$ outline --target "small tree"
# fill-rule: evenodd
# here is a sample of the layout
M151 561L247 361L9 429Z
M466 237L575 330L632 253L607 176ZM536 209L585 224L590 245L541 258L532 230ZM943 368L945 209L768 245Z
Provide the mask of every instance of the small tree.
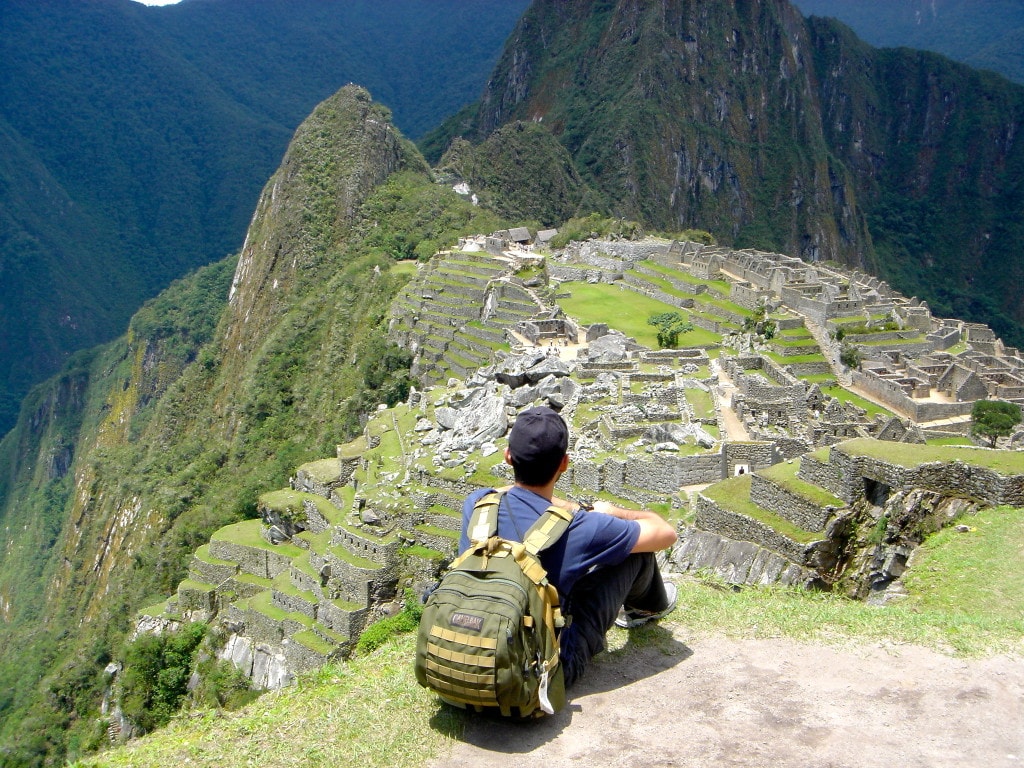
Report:
M1015 426L1022 422L1022 415L1020 407L1016 404L1004 401L994 400L978 400L972 408L972 434L981 436L989 439L990 447L994 447L998 438L1010 435Z
M851 369L859 367L861 360L860 350L854 345L843 343L840 350L840 361L846 366Z
M648 324L655 326L659 329L657 335L658 343L661 348L676 348L679 335L686 333L693 330L693 326L680 312L668 312L652 315L648 320Z

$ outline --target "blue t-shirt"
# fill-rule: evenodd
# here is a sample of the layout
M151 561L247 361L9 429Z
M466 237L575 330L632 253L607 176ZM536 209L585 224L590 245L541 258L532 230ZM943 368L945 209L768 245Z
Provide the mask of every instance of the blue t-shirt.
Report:
M540 559L551 581L563 597L569 594L578 579L596 567L621 563L628 557L641 534L638 521L624 520L606 514L581 510L575 514L569 527L556 543L541 553ZM499 507L498 522L498 535L507 539L520 541L530 527L550 505L548 500L526 489L516 486L508 491ZM459 551L463 553L469 546L467 528L476 502L494 489L484 488L470 494L464 503Z

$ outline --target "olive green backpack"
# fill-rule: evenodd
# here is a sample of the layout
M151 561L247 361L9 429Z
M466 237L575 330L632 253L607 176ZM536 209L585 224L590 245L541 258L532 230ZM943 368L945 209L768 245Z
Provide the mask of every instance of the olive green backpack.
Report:
M528 530L522 544L497 537L497 513L503 495L493 491L476 503L469 525L470 547L452 563L426 602L419 627L415 664L416 680L450 704L525 718L552 714L565 706L564 675L559 659L558 629L564 625L557 592L536 556L557 541L572 520L572 513L553 506L548 508Z

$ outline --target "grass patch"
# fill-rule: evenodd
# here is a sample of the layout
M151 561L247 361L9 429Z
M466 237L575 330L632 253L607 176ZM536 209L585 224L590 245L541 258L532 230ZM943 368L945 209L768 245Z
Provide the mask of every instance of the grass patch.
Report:
M438 698L416 684L412 663L415 639L411 634L386 643L375 653L344 663L332 664L302 678L298 685L266 694L241 711L229 713L211 711L195 712L174 721L166 728L123 747L80 762L80 767L141 768L172 765L217 766L271 765L280 768L324 768L341 763L369 768L414 768L445 752L463 732L464 715L439 703Z
M641 344L652 349L658 349L657 329L646 321L652 315L680 310L675 307L617 285L607 284L592 284L577 282L566 282L560 289L571 293L571 297L559 299L559 304L565 312L585 326L603 322L629 336L634 338Z
M306 474L325 485L332 482L336 482L339 478L340 470L339 462L337 458L326 458L320 460L307 463L300 466L297 470L306 472Z
M965 436L955 436L953 437L933 438L925 440L927 444L936 446L947 445L970 446L974 445L973 441L969 438Z
M971 448L959 446L924 446L875 440L868 438L859 438L840 444L842 450L848 454L867 456L894 463L907 468L913 468L931 462L947 462L958 461L975 466L984 467L1002 474L1013 475L1024 474L1024 451L996 450L981 448Z
M929 537L915 553L912 566L904 578L914 606L924 611L938 611L953 614L973 614L983 614L987 620L1015 622L1024 636L1024 579L1020 578L1020 563L1024 562L1024 511L1015 508L999 507L983 510L976 515L959 520L972 528L966 534L949 527Z
M914 644L965 657L1024 654L1024 587L1015 570L1024 555L1024 513L1004 507L984 511L966 521L976 530L963 535L949 529L930 538L920 550L906 579L910 597L880 608L832 594L779 587L735 588L704 576L676 577L679 592L678 607L660 625L629 632L615 628L608 634L609 652L594 663L628 664L631 646L664 642L666 627L680 626L694 632L723 635L734 639L780 637L839 645L870 643ZM296 686L266 694L237 712L195 710L172 721L169 726L122 747L78 761L77 768L153 768L167 766L273 765L282 768L323 768L338 764L338 755L345 755L344 763L372 768L416 768L442 758L461 737L468 717L439 703L436 697L416 684L413 672L414 634L387 639L377 651L303 675Z
M708 487L702 493L708 498L720 505L723 509L747 516L769 527L778 533L800 544L808 544L822 538L822 532L808 532L776 514L760 507L750 500L751 475L745 474L737 477L730 478Z
M211 540L224 540L235 544L268 550L292 558L302 555L303 550L296 546L284 543L276 545L272 544L262 536L263 522L258 519L252 519L226 526L218 530L211 536Z
M710 419L716 416L712 395L705 390L693 388L687 388L685 391L686 398L693 408L695 416L699 419L705 418Z
M885 408L847 390L840 386L835 386L821 387L822 392L838 400L843 403L850 403L865 410L868 417L872 418L876 415L882 415L886 417L893 416L892 412Z

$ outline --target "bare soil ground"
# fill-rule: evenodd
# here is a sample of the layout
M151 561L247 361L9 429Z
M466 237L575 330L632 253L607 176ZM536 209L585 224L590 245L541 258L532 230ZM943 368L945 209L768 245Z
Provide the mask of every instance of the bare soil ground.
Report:
M568 711L533 723L510 723L479 716L471 717L462 742L433 764L437 768L478 768L483 765L590 766L760 767L787 768L1024 768L1024 659L999 657L979 660L956 659L915 646L866 644L837 647L777 639L736 639L697 635L676 627L659 627L653 640L600 655L571 695Z

